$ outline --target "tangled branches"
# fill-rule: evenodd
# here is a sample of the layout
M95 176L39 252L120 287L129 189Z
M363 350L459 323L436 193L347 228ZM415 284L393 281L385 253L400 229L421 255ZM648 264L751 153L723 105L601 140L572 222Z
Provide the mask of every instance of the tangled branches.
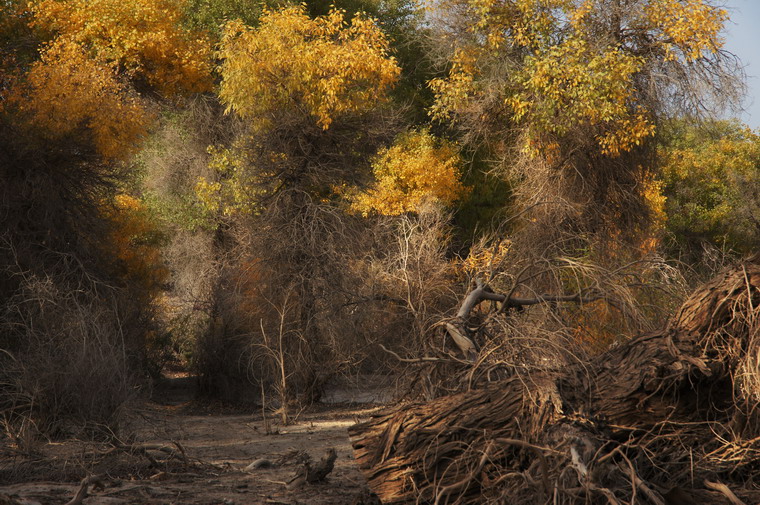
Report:
M692 503L756 503L760 495L752 476L757 474L760 451L757 412L757 308L760 301L760 267L754 259L726 271L694 292L665 327L618 346L601 355L558 367L534 367L483 387L423 404L408 405L376 415L373 419L350 430L356 457L373 490L387 503L565 503L653 504Z

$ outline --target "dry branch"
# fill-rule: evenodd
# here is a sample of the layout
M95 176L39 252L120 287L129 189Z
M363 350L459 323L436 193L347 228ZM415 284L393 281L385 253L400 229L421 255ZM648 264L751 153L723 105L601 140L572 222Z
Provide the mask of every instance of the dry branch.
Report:
M88 495L88 489L90 485L98 485L102 486L102 482L105 478L105 475L92 475L85 478L81 481L80 486L75 495L66 505L82 505L84 500Z
M668 498L680 493L693 503L760 503L760 492L745 484L760 470L760 425L756 408L760 393L750 387L759 372L755 358L760 350L760 329L755 324L760 298L760 267L754 259L726 271L695 291L665 328L616 347L592 359L559 369L543 369L515 375L485 387L423 403L406 404L374 415L372 419L349 429L357 463L374 491L385 504L427 503L448 504L510 503L515 504L646 503L656 505L676 504ZM474 307L472 300L491 298L492 294L468 296L467 306Z
M159 452L168 455L169 459L180 459L185 465L189 464L189 460L184 449L180 443L175 441L172 442L176 449L165 445L157 444L126 444L119 441L115 441L112 448L105 453L108 454L115 452L124 452L128 454L135 454L143 456L149 461L152 466L159 467L159 462L151 452Z
M477 355L477 346L473 340L466 335L465 323L473 309L484 301L493 301L501 303L500 311L511 309L521 309L526 306L548 303L589 303L606 297L600 295L581 292L569 295L557 295L543 294L532 297L520 297L514 296L514 289L508 294L495 293L488 285L483 283L480 279L476 279L476 287L467 294L459 308L455 318L445 323L446 330L461 353L470 361L474 361Z

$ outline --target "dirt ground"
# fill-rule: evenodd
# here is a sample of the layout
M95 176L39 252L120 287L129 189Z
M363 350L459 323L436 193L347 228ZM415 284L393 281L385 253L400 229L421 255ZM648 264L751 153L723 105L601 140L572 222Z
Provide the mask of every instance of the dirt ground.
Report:
M135 419L130 427L131 436L122 449L115 450L112 445L74 440L43 442L25 451L6 449L0 453L0 505L65 505L75 498L82 478L94 475L102 476L98 483L88 486L88 496L80 502L86 505L167 505L171 504L204 505L266 504L355 505L377 503L369 493L365 482L354 462L346 429L379 408L388 395L373 385L367 388L359 385L327 391L330 402L300 413L292 424L282 426L271 411L264 419L260 408L253 412L224 413L223 409L200 404L193 400L192 379L179 377L165 382L151 399L140 404L133 411ZM285 486L303 465L307 453L316 464L330 447L338 451L335 467L324 483Z

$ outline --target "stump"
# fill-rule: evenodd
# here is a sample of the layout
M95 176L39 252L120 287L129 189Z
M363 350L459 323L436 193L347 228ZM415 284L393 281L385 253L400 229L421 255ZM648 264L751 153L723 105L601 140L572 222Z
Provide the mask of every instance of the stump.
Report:
M760 503L760 490L754 480L760 471L760 420L757 415L760 335L756 321L760 299L760 267L755 260L749 260L723 272L691 295L665 328L613 348L589 361L562 369L516 372L509 378L486 387L422 403L406 404L380 413L349 430L357 462L371 489L386 504L427 503L578 504L582 503L633 504Z

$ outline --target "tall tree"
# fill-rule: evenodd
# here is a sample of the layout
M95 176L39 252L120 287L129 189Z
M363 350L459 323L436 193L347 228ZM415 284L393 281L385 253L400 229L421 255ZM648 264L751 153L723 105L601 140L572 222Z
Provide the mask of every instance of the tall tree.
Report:
M351 243L351 229L337 203L338 188L367 179L369 157L395 133L383 115L391 116L387 95L399 77L399 67L389 53L389 41L371 18L358 14L347 22L344 12L333 8L327 15L311 18L303 5L264 12L255 29L233 21L225 29L219 51L221 80L219 95L225 105L242 119L245 131L232 145L213 150L218 179L200 181L199 190L204 199L243 225L248 237L245 260L261 276L259 284L260 306L273 308L262 329L257 320L247 332L287 335L289 353L287 367L293 391L304 391L313 385L318 353L328 356L341 346L327 345L336 338L327 310L340 304L341 288L348 270L340 258Z
M444 38L451 39L455 48L448 77L430 82L437 98L433 110L435 118L452 120L464 131L466 139L489 150L516 184L516 195L522 208L532 210L525 221L530 238L541 246L563 243L563 252L584 249L588 246L560 235L625 238L636 243L647 232L652 215L653 141L659 122L677 110L699 115L735 96L740 87L734 77L738 68L734 57L722 49L721 31L728 13L709 0L477 0L445 0L435 19Z

